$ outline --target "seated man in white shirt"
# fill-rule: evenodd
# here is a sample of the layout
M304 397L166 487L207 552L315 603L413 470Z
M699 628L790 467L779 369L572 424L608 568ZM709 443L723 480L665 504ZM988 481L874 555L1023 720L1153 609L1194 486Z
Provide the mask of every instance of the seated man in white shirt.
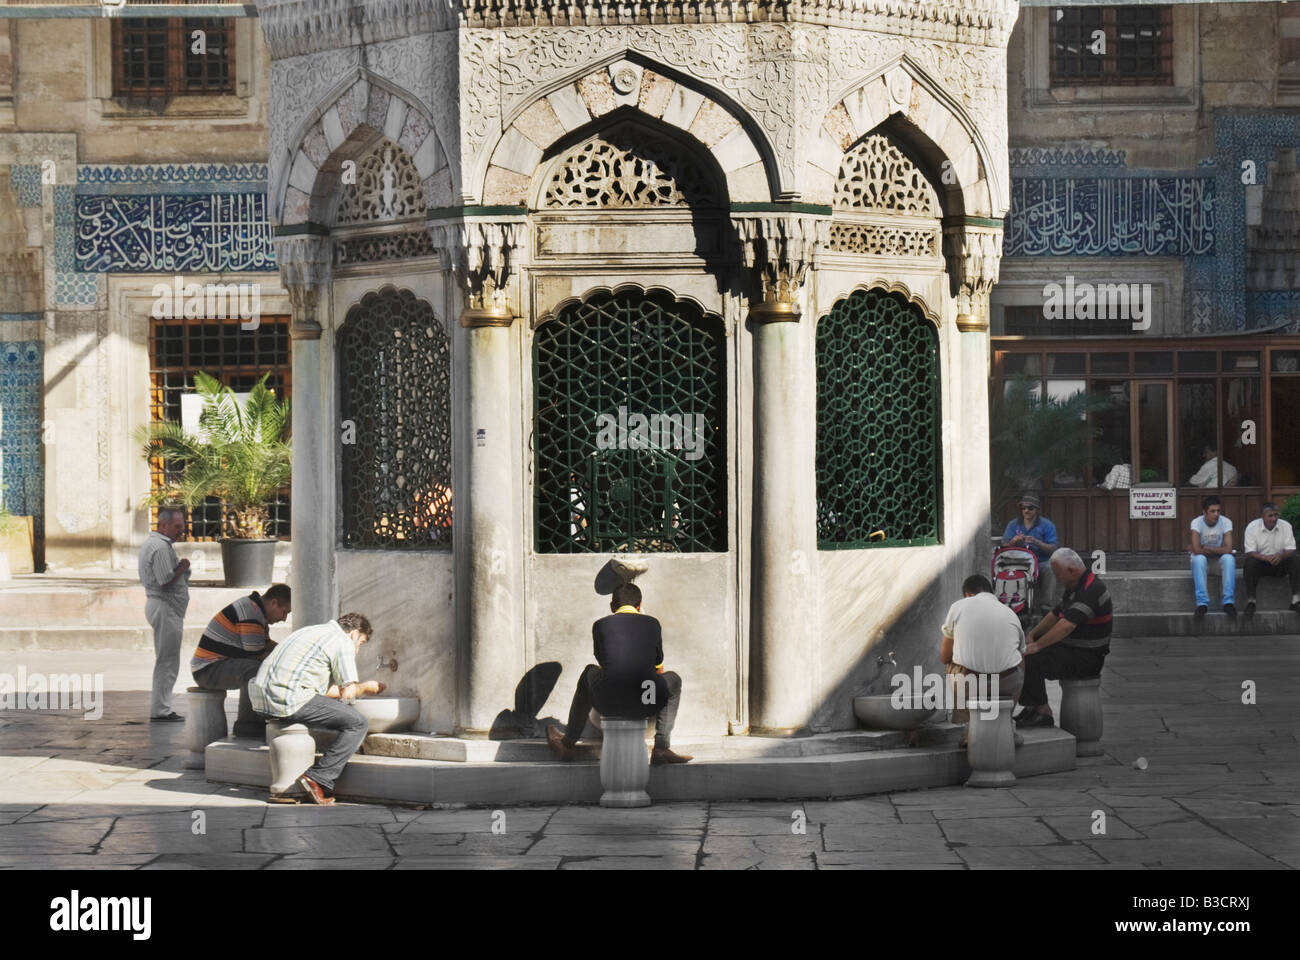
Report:
M1195 615L1203 618L1208 610L1207 568L1211 559L1217 560L1222 582L1223 611L1231 620L1237 616L1234 604L1236 567L1233 552L1233 522L1221 514L1221 500L1212 494L1202 500L1203 515L1193 519L1190 524L1191 534L1190 557L1196 606Z
M987 578L977 574L967 577L962 586L963 599L952 604L942 629L941 662L949 665L949 674L976 674L977 689L990 691L990 695L1015 701L1020 693L1024 678L1023 656L1026 645L1024 633L1018 617L1009 607L998 601ZM954 722L961 722L969 713L965 710L954 710Z
M1221 463L1222 477L1219 477L1220 461L1214 447L1207 444L1202 451L1206 461L1188 481L1189 485L1204 488L1221 486L1226 487L1235 486L1238 478L1238 471L1232 465L1225 461Z
M1280 518L1277 504L1267 501L1261 508L1261 517L1249 522L1244 535L1244 575L1247 598L1245 611L1248 619L1254 616L1256 605L1256 591L1260 577L1267 576L1289 576L1291 591L1291 609L1300 615L1300 561L1297 557L1297 544L1291 524Z

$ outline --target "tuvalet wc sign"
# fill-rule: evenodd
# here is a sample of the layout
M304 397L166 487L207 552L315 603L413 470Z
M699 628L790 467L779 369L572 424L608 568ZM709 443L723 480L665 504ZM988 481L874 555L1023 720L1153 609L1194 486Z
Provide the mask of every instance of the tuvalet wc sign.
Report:
M1130 519L1177 519L1176 487L1163 484L1140 484L1129 487Z

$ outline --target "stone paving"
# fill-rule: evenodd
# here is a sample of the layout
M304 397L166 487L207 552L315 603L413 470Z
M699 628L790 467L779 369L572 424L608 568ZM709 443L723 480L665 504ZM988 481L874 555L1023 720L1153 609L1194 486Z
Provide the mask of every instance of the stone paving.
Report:
M76 711L0 711L0 868L81 869L622 869L1046 868L1051 869L1222 868L1300 869L1300 647L1293 636L1257 638L1119 641L1105 668L1105 757L1080 760L1076 771L1027 779L1008 789L979 790L955 787L828 801L660 804L640 810L607 810L594 806L430 810L353 804L328 807L267 805L264 791L210 784L182 766L182 726L144 724L151 656L119 653L13 652L0 655L0 672L102 672L106 688L103 718L89 722ZM1244 681L1253 681L1255 704L1242 704Z

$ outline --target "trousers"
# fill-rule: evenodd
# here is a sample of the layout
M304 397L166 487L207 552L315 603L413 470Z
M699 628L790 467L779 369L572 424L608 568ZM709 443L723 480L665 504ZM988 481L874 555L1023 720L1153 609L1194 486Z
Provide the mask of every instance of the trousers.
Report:
M593 704L593 692L601 687L601 668L589 663L579 678L569 713L564 741L571 746L580 738ZM654 715L656 719L655 747L670 748L672 731L680 701L682 681L679 675L671 670L661 675L667 694L667 701ZM596 703L596 707L599 712L602 704ZM660 689L660 685L656 683L656 690Z
M1060 641L1034 654L1027 655L1024 660L1025 677L1018 701L1025 707L1038 707L1046 705L1048 701L1045 683L1046 679L1083 679L1096 677L1100 675L1105 658L1109 651L1109 646L1091 648L1071 646Z
M312 767L305 774L326 789L332 790L348 761L361 745L368 732L368 720L350 704L317 694L294 714L286 718L274 718L289 724L304 724L308 726L338 731L338 735Z
M1202 554L1191 555L1191 564L1196 604L1208 606L1207 577L1208 564L1210 558ZM1236 563L1233 554L1224 554L1217 558L1222 581L1222 604L1234 603L1235 591Z
M184 614L179 612L165 599L149 597L146 606L146 617L152 629L155 653L155 664L153 672L150 717L160 717L173 713L173 691L179 672L179 660L184 628Z
M234 731L234 736L256 738L265 734L265 721L253 711L248 691L248 683L257 673L262 661L254 659L226 658L201 667L193 672L195 684L201 688L215 690L228 690L237 689L239 693L239 706Z

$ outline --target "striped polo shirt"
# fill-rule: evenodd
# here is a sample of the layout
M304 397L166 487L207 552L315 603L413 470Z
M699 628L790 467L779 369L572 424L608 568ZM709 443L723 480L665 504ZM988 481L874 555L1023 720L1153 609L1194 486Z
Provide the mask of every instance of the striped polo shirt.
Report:
M354 642L335 620L324 624L307 626L295 631L264 660L256 676L248 685L251 707L260 714L274 718L290 717L304 706L315 696L324 694L332 683L341 687L359 680L355 660L356 648Z
M1112 603L1105 585L1093 572L1087 572L1076 589L1064 591L1059 604L1052 612L1076 625L1074 630L1059 642L1069 646L1089 648L1107 647L1111 636L1113 614Z
M269 629L262 597L255 591L246 597L241 597L225 607L210 621L199 642L191 661L191 671L196 672L202 668L225 659L260 659L269 638Z

